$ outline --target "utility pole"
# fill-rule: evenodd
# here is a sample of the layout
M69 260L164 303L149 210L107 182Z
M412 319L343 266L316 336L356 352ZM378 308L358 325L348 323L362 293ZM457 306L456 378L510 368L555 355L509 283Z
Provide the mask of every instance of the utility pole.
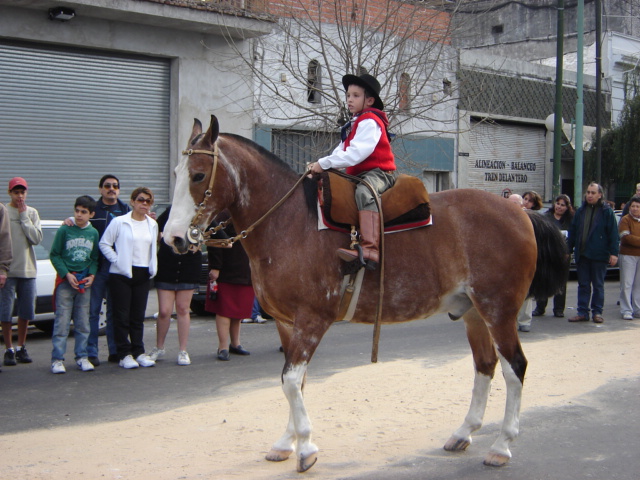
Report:
M575 114L576 118L575 146L574 169L574 205L580 205L582 196L583 155L583 126L584 122L583 103L583 56L584 52L583 48L584 38L584 0L578 0L577 9L577 97Z
M602 76L601 69L602 18L602 13L601 0L595 0L596 20L596 104L596 182L601 185L602 150L601 145L601 80Z
M554 200L560 193L561 160L562 142L562 96L563 74L563 48L564 26L564 0L557 0L557 37L556 70L556 87L554 117L554 156L553 165L552 192Z

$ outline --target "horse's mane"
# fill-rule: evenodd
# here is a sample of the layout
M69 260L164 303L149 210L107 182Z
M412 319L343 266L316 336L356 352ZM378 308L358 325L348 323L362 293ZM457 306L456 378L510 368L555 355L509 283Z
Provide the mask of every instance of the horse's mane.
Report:
M272 163L271 167L277 168L285 176L290 176L294 182L299 175L293 168L276 155L255 142L239 135L230 133L225 133L220 135L236 140L235 141L255 150L260 157L267 160ZM305 202L310 212L317 216L317 184L320 177L315 177L311 179L305 178L303 182L303 186L305 198Z

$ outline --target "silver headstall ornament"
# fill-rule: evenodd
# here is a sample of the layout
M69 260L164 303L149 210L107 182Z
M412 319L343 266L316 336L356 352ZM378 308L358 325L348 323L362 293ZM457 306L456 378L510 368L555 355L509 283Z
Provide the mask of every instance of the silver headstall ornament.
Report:
M213 188L219 155L218 144L216 140L213 151L207 150L197 150L189 149L182 152L183 155L190 156L194 154L205 154L213 157L212 167L209 184L207 189L204 193L204 197L201 203L195 205L197 209L196 213L192 219L186 233L186 237L190 245L189 250L194 251L199 249L201 245L205 242L205 238L209 236L200 225L205 210L208 202L212 195Z

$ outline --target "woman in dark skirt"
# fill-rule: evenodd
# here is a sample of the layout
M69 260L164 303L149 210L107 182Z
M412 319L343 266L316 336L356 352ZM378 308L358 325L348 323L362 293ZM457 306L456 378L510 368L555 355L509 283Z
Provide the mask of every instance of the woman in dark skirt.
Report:
M175 308L177 316L177 326L179 349L177 364L183 366L190 365L191 361L186 349L190 330L190 305L194 290L199 287L199 279L202 266L202 255L200 251L177 254L160 237L158 252L158 272L155 278L155 285L158 297L159 310L156 325L156 345L148 356L154 361L165 355L165 342L170 326L171 316ZM160 233L168 220L171 206L157 219Z
M251 354L240 345L240 332L241 320L251 316L254 298L254 293L251 281L251 272L247 255L240 242L235 242L231 248L208 248L209 274L210 281L216 281L218 285L217 296L213 301L207 302L205 309L216 314L216 324L219 343L217 353L218 360L226 361L230 360L230 354L245 355ZM226 229L227 235L232 236L236 235L231 222ZM224 221L227 217L220 216L219 221Z

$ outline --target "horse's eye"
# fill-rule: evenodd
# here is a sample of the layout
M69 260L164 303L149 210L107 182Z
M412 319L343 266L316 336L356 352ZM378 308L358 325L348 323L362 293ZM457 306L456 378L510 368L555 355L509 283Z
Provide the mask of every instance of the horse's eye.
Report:
M197 182L201 182L205 178L205 174L203 173L197 173L193 175L192 176L192 182L197 183Z

